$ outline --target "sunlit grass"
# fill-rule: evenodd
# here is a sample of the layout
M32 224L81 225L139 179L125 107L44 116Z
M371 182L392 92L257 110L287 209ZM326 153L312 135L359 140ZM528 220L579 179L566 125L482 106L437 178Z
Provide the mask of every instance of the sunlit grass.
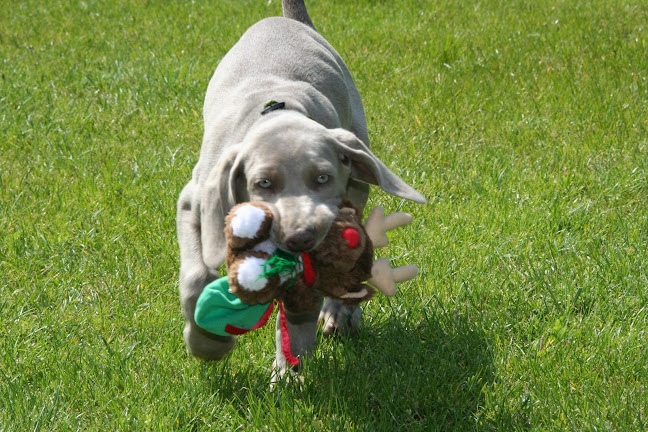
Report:
M387 255L421 266L421 275L392 298L376 298L365 308L365 328L352 340L323 340L304 373L307 385L268 392L274 342L270 327L244 337L224 363L206 364L187 356L181 339L182 321L177 293L178 252L175 237L175 202L197 159L202 132L201 109L207 82L219 60L247 27L262 17L280 14L279 1L197 2L15 2L0 9L0 371L0 430L367 430L640 430L646 428L647 373L648 127L648 6L638 1L547 2L309 1L313 22L347 60L364 99L373 147L388 165L430 199L427 207L406 203L376 191L370 204L413 212L414 223L394 234Z

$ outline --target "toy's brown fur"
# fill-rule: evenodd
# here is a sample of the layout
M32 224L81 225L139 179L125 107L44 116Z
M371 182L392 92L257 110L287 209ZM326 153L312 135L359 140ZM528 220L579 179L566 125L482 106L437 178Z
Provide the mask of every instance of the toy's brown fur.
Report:
M343 300L348 304L356 304L370 299L375 292L373 288L363 283L371 277L371 270L373 262L373 245L359 219L358 212L351 207L342 207L340 211L324 241L310 253L313 267L316 272L316 279L313 287L326 296L340 298L349 293L358 293L364 289L368 292L364 297ZM347 227L359 231L359 245L354 248L347 247L347 241L343 238L342 233Z
M235 216L236 211L240 206L234 207L228 214L226 218L225 234L227 242L227 246L226 263L228 271L228 283L230 287L230 291L239 297L244 303L253 304L258 304L267 303L280 294L280 279L278 275L270 278L265 288L259 291L249 291L242 288L237 282L238 272L238 267L246 257L255 257L267 260L272 256L266 252L258 251L251 251L252 248L260 243L269 239L272 224L274 216L271 210L265 205L258 203L245 203L259 208L265 212L265 218L257 234L254 238L245 238L234 236L232 228L232 221Z
M274 217L272 212L265 204L254 202L249 202L245 205L250 205L261 209L266 215L261 227L257 232L257 236L253 238L246 238L238 237L233 234L231 224L232 220L235 216L236 210L241 206L233 207L226 217L225 233L227 241L227 245L228 251L231 250L234 252L244 252L251 249L256 245L270 238L270 232ZM230 254L228 253L227 258L230 259ZM227 261L227 266L229 267L229 261Z

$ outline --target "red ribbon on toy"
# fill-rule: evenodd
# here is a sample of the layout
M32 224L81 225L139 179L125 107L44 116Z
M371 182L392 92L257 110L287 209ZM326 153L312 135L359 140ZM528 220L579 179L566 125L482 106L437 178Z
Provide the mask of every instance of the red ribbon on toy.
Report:
M280 324L281 336L281 345L284 356L289 364L293 366L299 364L299 359L293 355L291 351L290 338L287 325L287 321L284 309L281 301L278 301L279 311Z
M274 309L274 302L271 302L269 306L259 320L254 326L249 329L245 329L234 326L230 324L226 324L225 328L225 332L226 332L232 335L241 335L246 333L250 331L258 329L264 326L268 321Z
M312 266L311 259L308 253L304 252L303 251L302 256L304 267L303 274L305 282L309 287L314 284L316 275L314 270Z
M277 300L279 311L279 317L281 336L281 345L282 351L287 362L292 366L299 364L299 359L292 354L291 349L290 338L288 330L286 314L281 301ZM246 333L260 328L266 325L274 309L274 301L272 301L263 315L255 325L249 329L244 329L228 324L226 325L225 330L228 333L232 335L242 335Z

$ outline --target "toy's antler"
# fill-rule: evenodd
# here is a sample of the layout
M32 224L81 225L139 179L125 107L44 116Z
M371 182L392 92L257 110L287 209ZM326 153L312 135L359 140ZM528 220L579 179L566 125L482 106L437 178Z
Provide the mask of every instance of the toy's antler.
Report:
M413 218L410 214L401 212L385 215L385 210L381 207L375 207L370 213L365 222L364 226L373 244L374 248L386 247L389 241L386 233L395 228L406 225L412 222ZM397 292L396 283L406 281L415 277L418 272L418 267L414 265L403 266L392 269L388 258L382 258L374 261L372 268L372 276L369 282L385 295L392 296Z

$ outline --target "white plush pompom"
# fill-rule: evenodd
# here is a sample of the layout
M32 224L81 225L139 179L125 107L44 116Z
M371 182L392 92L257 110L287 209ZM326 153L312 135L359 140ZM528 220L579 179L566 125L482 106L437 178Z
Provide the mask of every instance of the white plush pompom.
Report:
M265 259L254 257L246 257L238 268L238 272L237 279L240 286L249 291L259 291L266 287L268 280L264 277L260 277L264 270L263 266L266 261Z
M263 252L266 253L270 255L274 254L277 248L277 246L270 240L266 240L256 245L252 250L253 251Z
M244 238L255 238L266 217L265 213L261 208L250 205L245 205L238 208L235 212L231 222L232 233L237 237Z

